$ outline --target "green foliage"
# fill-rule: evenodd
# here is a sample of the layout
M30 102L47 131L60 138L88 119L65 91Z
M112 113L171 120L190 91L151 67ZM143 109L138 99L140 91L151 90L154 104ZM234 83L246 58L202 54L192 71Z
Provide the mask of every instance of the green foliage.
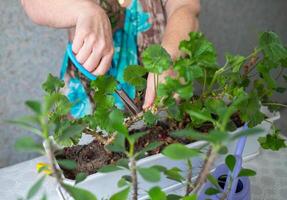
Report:
M162 153L169 158L175 160L186 160L199 155L200 153L198 149L193 149L189 148L184 145L180 144L171 144L164 149Z
M146 79L142 77L147 73L147 71L144 67L136 65L131 65L126 68L124 72L124 78L125 82L126 82L136 87L137 90L143 90L146 86Z
M225 163L227 167L228 167L231 172L233 172L236 162L236 158L232 155L228 155L225 159Z
M158 118L158 116L154 114L149 110L148 111L144 113L144 121L147 125L152 126L157 122Z
M215 195L221 192L221 191L215 188L207 188L205 192L205 194L210 195Z
M141 56L142 57L142 61L145 68L148 72L153 72L151 73L159 74L166 70L170 67L172 63L171 58L167 51L162 47L160 45L154 44L156 45L151 45L146 49L144 51Z
M64 184L63 186L65 190L67 190L69 193L74 199L75 200L97 200L97 198L90 192L86 190L72 186L68 185L69 184Z
M42 89L48 93L49 94L55 93L59 92L60 88L64 87L64 81L61 80L51 74L49 74L47 79L42 85Z
M248 169L242 168L239 173L238 176L239 177L244 177L249 176L247 177L251 176L255 176L256 174L256 172L250 169Z
M29 190L26 198L27 200L31 199L38 193L44 182L45 178L45 176L43 176L35 183L34 184Z
M98 170L98 172L105 173L114 172L115 171L122 170L122 168L115 165L107 165L103 167Z
M130 190L130 188L128 187L123 190L113 195L112 196L110 199L111 200L126 200L128 199L128 195Z
M28 137L23 137L17 140L15 144L15 149L19 151L30 152L35 152L42 153L44 152L43 147L42 145L35 142L33 138L26 136Z
M57 160L58 164L63 168L65 169L72 170L76 169L77 165L76 161L72 160L64 159L59 160L61 159Z
M145 180L149 182L156 182L160 181L160 171L158 169L153 167L148 167L150 168L139 168L138 171L143 178Z
M259 137L258 140L262 148L266 149L270 149L274 151L277 151L281 149L282 148L286 148L287 146L284 139L279 135L280 133L278 129L273 129L272 133L267 135L263 137Z
M148 195L149 193L150 200L167 200L166 194L162 191L160 187L153 187L153 188L149 190Z
M84 181L87 177L87 173L83 172L81 172L77 174L75 178L75 184L77 184Z

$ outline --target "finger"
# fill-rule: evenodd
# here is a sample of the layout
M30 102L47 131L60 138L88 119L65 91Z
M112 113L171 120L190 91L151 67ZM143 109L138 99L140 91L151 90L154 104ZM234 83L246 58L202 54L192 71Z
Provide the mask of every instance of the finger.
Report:
M147 86L146 90L144 103L143 108L144 110L150 108L152 105L155 99L155 85L154 85L155 83L154 78L155 78L154 74L150 73L149 73L147 81Z
M80 50L84 43L84 41L85 35L78 30L75 31L73 42L72 45L72 51L76 54L78 54L79 50ZM72 33L71 35L73 35Z
M102 50L98 48L94 48L92 52L89 57L83 65L89 72L95 71L95 70L98 66L103 55L102 54Z
M99 76L103 75L108 71L111 66L112 59L113 55L114 54L110 53L109 54L105 56L101 59L100 63L97 68L94 72L92 72L94 75Z
M83 45L80 49L77 55L76 56L77 59L79 63L83 64L88 58L92 52L93 51L93 47L95 42L95 38L93 36L86 38Z

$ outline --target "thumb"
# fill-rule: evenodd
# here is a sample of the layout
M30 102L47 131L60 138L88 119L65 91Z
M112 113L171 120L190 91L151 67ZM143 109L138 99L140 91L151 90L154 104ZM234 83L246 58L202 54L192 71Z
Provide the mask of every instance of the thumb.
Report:
M145 98L143 108L144 110L150 108L152 106L156 96L155 85L155 77L153 73L149 73L147 80L147 85L145 94Z

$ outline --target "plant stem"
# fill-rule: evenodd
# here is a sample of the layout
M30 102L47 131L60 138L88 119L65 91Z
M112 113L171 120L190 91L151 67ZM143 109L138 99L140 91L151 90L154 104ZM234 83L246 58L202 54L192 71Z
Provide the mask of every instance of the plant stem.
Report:
M134 156L130 158L131 168L131 172L132 186L133 190L132 195L132 200L137 200L138 198L138 183L137 176L136 165L136 161L134 157Z
M287 108L287 105L279 103L275 103L269 102L271 103L263 103L263 105L270 105L279 106Z
M192 180L192 164L190 160L188 160L187 162L188 168L187 181L186 185L187 183L186 190L186 196L187 196L191 193L193 189Z
M206 155L207 157L203 166L203 168L200 173L196 181L194 191L193 189L193 193L198 193L199 190L206 180L209 173L210 169L212 166L217 154L215 149L214 147L210 147Z

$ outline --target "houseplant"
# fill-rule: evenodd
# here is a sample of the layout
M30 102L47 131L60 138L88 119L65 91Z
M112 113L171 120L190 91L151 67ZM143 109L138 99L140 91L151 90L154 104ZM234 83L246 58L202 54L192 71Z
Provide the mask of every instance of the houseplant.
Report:
M177 75L173 78L167 78L165 83L156 83L157 98L153 108L134 117L130 117L113 105L113 93L117 83L112 77L106 76L100 77L91 83L90 87L94 92L94 103L101 105L96 107L94 113L81 119L75 120L68 119L67 115L71 106L66 97L59 93L63 85L62 81L50 75L42 87L47 93L42 104L36 101L28 101L27 105L34 111L35 115L14 122L19 124L43 137L46 142L46 148L51 164L41 166L39 170L53 173L62 189L66 190L74 199L96 199L90 192L67 184L63 178L63 171L67 177L75 178L75 183L81 185L89 183L90 177L84 180L87 175L96 172L106 173L110 172L120 181L111 183L119 187L119 191L107 197L113 199L127 199L130 192L133 200L139 199L139 188L145 181L153 183L153 187L146 188L149 199L196 199L196 195L207 178L216 188L209 188L206 192L211 195L218 193L216 180L209 173L218 154L224 154L228 152L227 143L245 135L255 135L263 131L255 127L263 123L273 130L266 136L260 137L259 141L263 148L277 150L286 146L272 122L268 120L262 111L262 106L266 106L271 110L277 109L281 104L271 102L270 98L274 92L284 92L285 88L278 86L276 80L271 77L272 70L278 68L282 69L276 78L287 78L283 73L287 62L287 51L276 34L272 32L265 32L260 35L258 47L247 57L227 54L225 66L219 67L216 61L216 54L213 45L200 33L190 33L190 40L182 41L179 47L185 55L173 62L166 51L158 45L153 45L147 48L142 55L143 66L127 66L124 77L125 81L135 86L139 92L137 99L141 99L141 91L145 85L144 75L148 72L159 74L172 66ZM186 185L186 192L184 196L168 195L163 191L167 187L157 183L161 176ZM38 144L34 144L31 139L25 138L17 143L17 147L32 147L39 152L43 150ZM96 139L87 145L76 145L84 132ZM167 161L162 167L155 159L162 158L159 151L170 160L177 160L170 166ZM204 160L203 165L198 173L194 171L197 161L201 156ZM147 159L151 160L147 166L138 159L151 155L156 155ZM239 130L233 131L242 126L246 121L251 129L243 131ZM234 159L228 156L225 162L231 167L234 163ZM72 146L60 150L56 149L53 140L61 146ZM40 179L32 189L33 193L42 183L44 179ZM138 128L135 124L142 120L145 126ZM245 170L245 176L255 174L250 170ZM31 125L31 122L39 124L40 130ZM201 141L195 145L184 146L194 141ZM177 167L183 163L187 163L185 168ZM97 175L98 181L100 176L107 180L106 175ZM199 85L199 91L195 91L195 84ZM192 177L198 174L196 180ZM179 96L179 100L174 96Z

